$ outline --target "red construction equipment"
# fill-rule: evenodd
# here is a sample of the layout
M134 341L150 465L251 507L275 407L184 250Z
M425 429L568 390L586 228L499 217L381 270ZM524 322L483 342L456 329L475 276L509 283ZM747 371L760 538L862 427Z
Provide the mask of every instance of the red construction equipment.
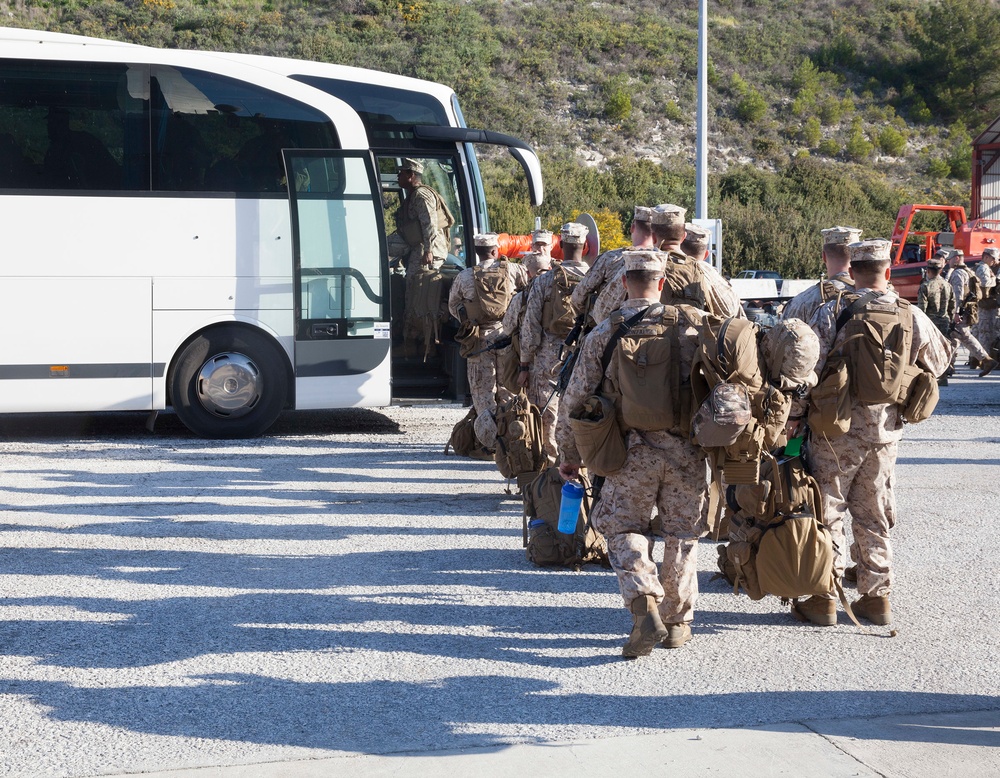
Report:
M1000 248L1000 219L976 219L968 222L964 206L915 204L901 206L897 216L892 236L892 273L891 280L898 293L907 300L916 301L926 262L940 248L962 250L967 263L980 261L983 249L992 246ZM942 217L938 226L948 228L932 230L914 228L914 218L921 213L938 213Z

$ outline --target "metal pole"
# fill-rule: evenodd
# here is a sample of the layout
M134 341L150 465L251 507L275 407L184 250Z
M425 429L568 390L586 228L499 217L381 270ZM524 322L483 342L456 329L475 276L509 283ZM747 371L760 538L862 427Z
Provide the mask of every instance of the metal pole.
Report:
M696 173L696 219L708 219L707 212L707 68L708 64L707 53L707 0L699 0L698 76L697 122Z

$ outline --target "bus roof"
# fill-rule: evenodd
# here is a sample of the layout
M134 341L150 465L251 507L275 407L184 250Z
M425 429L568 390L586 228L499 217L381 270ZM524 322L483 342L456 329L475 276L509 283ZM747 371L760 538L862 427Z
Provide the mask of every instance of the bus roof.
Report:
M342 148L366 150L369 146L368 135L359 115L348 103L321 90L286 77L272 69L262 68L252 62L222 57L215 53L193 50L163 49L73 35L12 28L0 28L0 55L22 59L67 60L90 62L138 63L193 68L248 82L315 107L328 115L336 126Z

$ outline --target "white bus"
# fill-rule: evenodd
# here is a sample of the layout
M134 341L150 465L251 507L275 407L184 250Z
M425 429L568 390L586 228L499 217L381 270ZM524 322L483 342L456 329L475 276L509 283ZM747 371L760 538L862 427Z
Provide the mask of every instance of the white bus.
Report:
M191 431L206 438L260 435L282 410L388 405L394 397L458 399L465 393L464 365L447 334L431 358L404 356L393 346L402 288L387 256L386 223L401 196L394 174L404 156L422 160L427 178L454 213L452 273L458 272L474 232L489 229L473 141L505 145L525 168L533 203L542 201L540 169L532 148L514 138L466 128L455 95L448 87L372 71L272 58L157 49L68 35L0 28L0 327L0 413L173 409Z

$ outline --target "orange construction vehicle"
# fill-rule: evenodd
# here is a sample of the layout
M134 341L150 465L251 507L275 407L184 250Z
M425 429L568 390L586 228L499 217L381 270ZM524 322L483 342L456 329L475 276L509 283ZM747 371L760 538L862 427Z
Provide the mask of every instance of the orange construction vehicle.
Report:
M980 261L984 248L994 246L1000 248L1000 220L992 219L967 220L965 210L963 206L914 204L901 206L897 216L892 236L892 259L891 280L899 295L911 301L916 301L926 262L939 249L962 249L967 263ZM946 229L920 229L920 214L936 214L940 214L938 226ZM914 226L915 216L919 221Z

